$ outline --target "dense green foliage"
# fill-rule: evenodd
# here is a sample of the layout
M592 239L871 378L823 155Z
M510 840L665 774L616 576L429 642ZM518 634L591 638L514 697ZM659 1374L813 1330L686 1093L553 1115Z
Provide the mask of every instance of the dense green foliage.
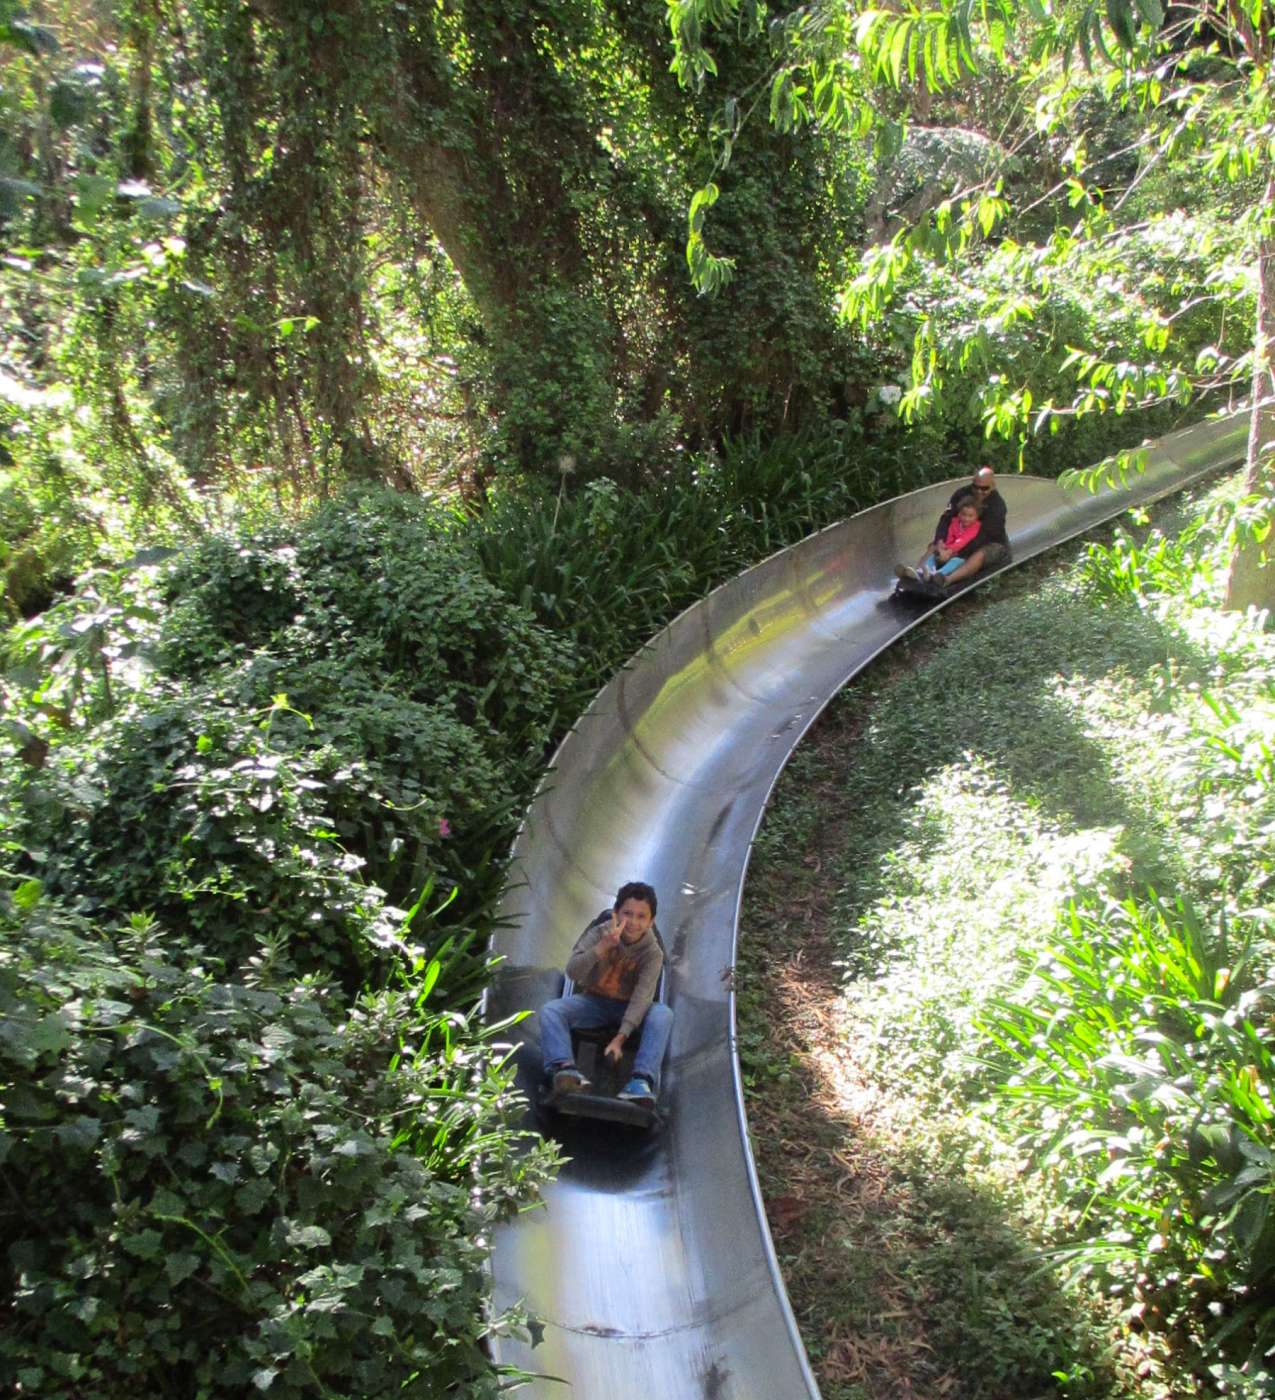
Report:
M932 1173L999 1203L982 1209L1028 1232L1058 1284L1090 1291L1143 1336L1147 1376L1177 1367L1201 1393L1255 1396L1268 1393L1275 1331L1272 1226L1275 1191L1275 1044L1272 1040L1271 825L1275 812L1271 743L1275 666L1268 636L1219 609L1226 555L1226 499L1214 498L1191 520L1155 530L1135 521L1087 550L1077 569L1028 596L1013 588L969 614L945 646L928 644L839 702L837 722L855 737L830 811L827 751L798 756L760 840L760 869L800 870L789 896L804 908L813 864L833 891L827 926L845 982L837 1019L853 1064L908 1124L906 1148L890 1147L924 1197ZM1023 1259L1012 1252L976 1280L953 1272L946 1305L984 1332L981 1349L1024 1368L1018 1380L995 1379L977 1344L961 1353L970 1395L1038 1390L1051 1369L1063 1395L1142 1394L1091 1328L1084 1345L1052 1304L1020 1293ZM758 1055L745 1069L768 1094L789 1067L775 1061L768 1031L745 1020L741 1041ZM954 1196L951 1224L915 1222L923 1236L969 1228ZM1017 1324L997 1320L996 1307L1021 1308ZM831 828L836 849L818 844Z
M50 892L73 895L94 910L144 910L180 923L236 967L270 941L284 947L298 968L332 972L356 989L396 932L397 915L429 887L441 897L502 854L572 681L575 653L485 580L469 546L453 536L451 519L410 498L380 492L336 503L301 527L241 538L214 536L169 564L159 585L143 585L132 571L114 577L115 603L94 602L93 625L105 631L96 656L118 653L139 610L150 617L124 672L92 671L93 690L63 696L55 667L68 642L78 644L85 619L83 598L61 605L14 635L13 649L29 675L25 730L52 746L47 761L22 784L23 840ZM423 910L414 934L423 939L431 913Z
M14 1275L1 1367L7 1384L45 1395L312 1393L497 1393L484 1336L519 1319L484 1312L486 1239L490 1225L528 1200L552 1157L542 1145L525 1149L510 1121L513 1077L472 1013L485 976L483 917L512 828L572 681L574 650L485 580L451 515L385 491L345 499L298 527L211 537L178 557L97 575L77 594L10 635L4 775L5 949L0 979L0 1099L7 1206L1 1229Z
M1254 347L1255 292L1251 266L1268 239L1270 12L1261 4L1243 18L1205 0L1165 9L1157 3L1049 7L1001 0L985 6L912 3L880 9L831 1L769 25L772 49L770 121L782 130L829 129L875 134L884 175L868 212L874 233L850 264L842 309L868 334L897 334L911 349L906 414L940 411L966 395L988 432L1019 442L1064 419L1247 388L1260 363L1265 321ZM676 70L689 88L721 87L721 53L768 26L767 8L730 0L681 0L672 15ZM690 257L705 286L736 274L736 264L699 250L703 225L694 226ZM734 131L717 131L721 169L733 158ZM972 361L988 372L984 383L966 377Z
M1141 223L1120 237L1118 254L1111 240L1087 242L1058 233L1037 246L1007 238L979 258L975 270L921 257L905 272L882 272L892 254L881 249L845 297L848 311L910 349L911 364L900 412L907 418L938 414L951 433L972 445L985 436L1013 443L1020 465L1032 451L1033 436L1047 432L1081 460L1096 462L1118 447L1120 415L1140 408L1147 430L1166 421L1165 407L1217 400L1217 389L1245 363L1253 311L1247 237L1224 215L1173 212ZM1208 367L1218 376L1205 385L1196 370Z
M98 574L76 595L9 634L9 752L29 759L7 768L14 837L51 893L76 897L95 912L144 910L181 924L234 966L272 942L304 971L328 971L356 989L396 934L398 914L430 891L413 922L413 937L431 947L453 925L481 921L498 885L500 861L550 748L609 674L682 608L749 563L878 497L917 487L943 465L916 460L901 442L847 470L863 444L846 435L734 444L641 497L602 480L561 499L513 494L475 518L386 491L354 491L299 525L212 536L177 557Z
M34 22L0 31L11 73L4 100L15 133L0 151L0 229L9 248L0 300L15 331L6 348L5 434L35 496L56 472L78 474L87 490L187 523L203 515L207 487L307 498L353 476L407 485L431 476L485 481L494 472L557 472L560 459L631 482L667 469L678 450L745 427L793 425L846 405L851 341L833 314L833 278L855 229L863 179L862 153L822 137L795 142L760 128L747 138L752 168L722 204L723 237L754 271L719 305L700 302L682 271L681 226L706 114L669 76L662 3L476 3L412 14L390 3L241 5L215 0L105 10L74 0L54 0ZM733 54L729 68L746 84L768 60L765 44Z
M1269 930L1266 916L1219 917L1213 926L1204 924L1186 898L1168 905L1152 894L1115 905L1089 901L1068 911L1047 958L1011 1000L992 999L980 1019L1013 1070L1002 1091L1011 1106L1008 1119L1086 1222L1072 1258L1106 1275L1110 1291L1143 1324L1171 1332L1211 1361L1211 1374L1229 1390L1262 1395L1275 1377L1275 1128L1275 1051L1270 1030Z
M1135 443L1251 368L1254 165L1241 140L1218 157L1237 177L1203 210L1200 160L1234 89L1197 70L1171 110L1146 74L1053 87L1048 62L1024 70L1030 86L971 77L973 47L888 50L891 83L937 63L952 92L882 93L852 51L895 21L855 29L846 7L702 0L479 0L422 8L376 0L0 1L0 603L6 623L0 721L0 1158L6 1255L17 1271L0 1349L4 1381L36 1394L495 1394L483 1336L521 1319L483 1316L485 1239L492 1220L529 1202L548 1159L520 1152L502 1054L473 1021L505 851L550 752L600 684L677 613L742 568L834 519L985 460L1051 474ZM1182 647L1176 622L1148 631L1148 579L1206 597L1211 583L1184 545L1124 541L1091 561L1086 602L1042 602L1017 667L1071 667L1025 708L1055 745L1049 782L1008 681L979 715L951 724L964 667L941 663L905 724L872 727L870 777L884 789L942 754L956 771L923 798L880 888L861 886L852 969L875 974L860 1011L882 1066L983 1095L1013 1070L1024 1139L1045 1159L1056 1144L1032 1118L1052 1062L1005 1062L1033 1017L1083 1037L1103 1013L1047 971L1093 947L1116 961L1133 927L1167 947L1183 928L1122 903L1143 887L1192 890L1204 929L1265 936L1236 911L1263 900L1269 760L1264 662L1242 696L1215 678L1259 651L1244 630ZM1161 1314L1230 1366L1256 1324L1234 1305L1266 1286L1262 1138L1267 1061L1225 1078L1257 989L1234 961L1213 1006L1164 1007L1122 966L1128 1059L1154 1029L1203 1047L1167 1090L1139 1099L1116 1064L1080 1063L1054 1105L1110 1101L1074 1132L1120 1159L1125 1176L1059 1177L1066 1210L1128 1301L1155 1283ZM899 873L913 857L945 892L962 890L963 862L937 840L988 810L1009 815L982 853L1018 868L1004 892L1036 976L1022 993L996 954L1005 931L975 918L960 939ZM1113 717L1126 700L1087 660L1094 597L1108 607L1107 662L1154 681L1156 726L1190 778L1094 764L1097 742L1067 711L1069 684L1084 676ZM898 835L898 806L865 801L858 862L869 871ZM1204 1135L1163 1151L1151 1139L1208 1102ZM1075 891L1075 917L1055 931L1041 913ZM1229 1341L1203 1315L1210 1303L1238 1325ZM923 157L963 148L969 174ZM1159 143L1165 113L1192 137Z
M570 634L579 645L583 670L578 702L585 702L640 645L713 586L808 533L880 500L960 470L944 458L938 445L892 433L878 444L840 424L827 429L766 440L754 433L726 441L718 452L694 458L638 494L601 480L552 502L521 494L500 499L474 523L474 540L488 576L550 627Z
M423 1006L430 980L347 1001L319 980L282 981L269 956L249 959L236 972L144 914L114 929L71 914L29 883L4 896L0 914L0 1170L7 1184L0 1224L12 1277L0 1354L0 1379L9 1393L59 1397L144 1395L172 1397L499 1393L482 1341L489 1330L518 1320L483 1314L485 1239L491 1225L525 1198L548 1165L544 1146L524 1156L506 1124L510 1080L488 1048L494 1030Z
M1166 156L1146 170L1124 150L1140 140L1136 109L1113 110L1095 83L1065 107L1073 146L1031 125L1014 84L972 80L923 113L940 153L962 136L998 156L1025 208L1013 221L993 200L994 225L959 264L899 260L868 223L902 217L900 104L842 66L835 81L808 91L799 59L815 15L795 4L757 9L714 54L711 84L682 86L668 61L708 23L695 4L477 3L412 18L391 4L238 6L214 0L105 12L80 0L47 0L33 17L4 6L9 138L0 148L0 316L0 567L8 616L35 613L90 562L118 564L138 545L295 513L358 478L409 488L454 481L482 508L492 483L530 474L576 491L598 476L657 490L689 460L748 434L817 430L829 420L876 452L897 443L899 407L931 414L915 451L964 464L991 430L1013 440L990 448L995 462L1096 457L1166 426L1167 416L1116 429L1072 411L1181 397L1177 367L1203 352L1218 383L1238 372L1253 288L1238 267L1252 243L1231 202L1152 225L1193 193L1198 173ZM1078 242L1064 183L1085 151L1131 189L1106 236ZM683 244L691 189L716 171L711 241L736 271L714 297L697 296L687 280ZM1023 447L1026 429L1047 405L1059 442ZM919 163L921 188L953 195L951 171Z
M1108 4L1043 4L1036 0L913 0L881 7L831 0L773 17L765 4L726 0L677 0L670 10L678 80L697 93L719 79L719 54L767 31L772 45L769 118L775 129L875 133L879 157L929 151L930 177L917 191L895 176L867 207L871 235L844 293L843 309L869 332L884 322L912 330L912 352L904 415L973 409L988 432L1021 445L1042 431L1098 415L1247 394L1250 417L1245 499L1233 516L1226 607L1275 611L1275 453L1275 85L1275 9L1261 1L1239 8L1210 1L1108 0ZM687 256L697 286L717 291L736 275L735 259L709 251L704 218L723 193L713 177L692 197ZM740 131L737 120L716 126L717 174L729 164ZM1164 252L1206 256L1194 276L1165 275ZM1081 317L1058 312L1087 281ZM1207 207L1193 250L1182 243L1178 229L1196 224ZM910 141L907 124L937 121ZM739 93L726 98L726 112L739 111Z

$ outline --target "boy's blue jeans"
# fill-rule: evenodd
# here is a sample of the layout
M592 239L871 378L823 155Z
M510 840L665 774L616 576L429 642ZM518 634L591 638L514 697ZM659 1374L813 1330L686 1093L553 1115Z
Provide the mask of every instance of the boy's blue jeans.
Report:
M538 1012L543 1062L546 1074L574 1062L571 1040L571 1031L618 1027L628 1006L626 1001L585 993L577 993L547 1002ZM664 1003L652 1002L638 1031L640 1040L633 1067L633 1075L640 1075L656 1086L672 1028L673 1013Z

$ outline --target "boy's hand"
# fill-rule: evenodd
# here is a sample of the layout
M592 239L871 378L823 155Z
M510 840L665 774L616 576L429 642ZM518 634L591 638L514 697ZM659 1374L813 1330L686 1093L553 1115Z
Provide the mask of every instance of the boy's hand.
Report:
M604 1056L613 1065L618 1063L622 1055L626 1039L625 1033L620 1032L604 1047Z
M608 951L616 947L620 941L623 925L617 914L613 910L611 925L601 936L598 941L599 949Z

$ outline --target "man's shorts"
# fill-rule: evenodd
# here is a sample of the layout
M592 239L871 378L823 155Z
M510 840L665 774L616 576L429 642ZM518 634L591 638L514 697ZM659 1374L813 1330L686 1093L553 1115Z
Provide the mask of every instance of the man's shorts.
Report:
M1011 562L1011 556L1009 546L998 542L993 542L983 546L984 559L982 571L987 571L1003 567Z

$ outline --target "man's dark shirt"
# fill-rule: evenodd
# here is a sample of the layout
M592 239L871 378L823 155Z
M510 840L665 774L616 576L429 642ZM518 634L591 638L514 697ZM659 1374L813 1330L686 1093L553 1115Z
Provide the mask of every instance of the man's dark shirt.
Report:
M989 494L982 495L982 513L980 517L980 529L977 535L958 552L959 557L968 558L979 549L986 545L996 543L1008 546L1006 523L1007 511L1004 499L994 490ZM946 509L940 517L935 532L935 541L941 543L945 537L948 525L964 500L969 499L980 500L980 493L976 493L970 485L963 485L954 492Z

